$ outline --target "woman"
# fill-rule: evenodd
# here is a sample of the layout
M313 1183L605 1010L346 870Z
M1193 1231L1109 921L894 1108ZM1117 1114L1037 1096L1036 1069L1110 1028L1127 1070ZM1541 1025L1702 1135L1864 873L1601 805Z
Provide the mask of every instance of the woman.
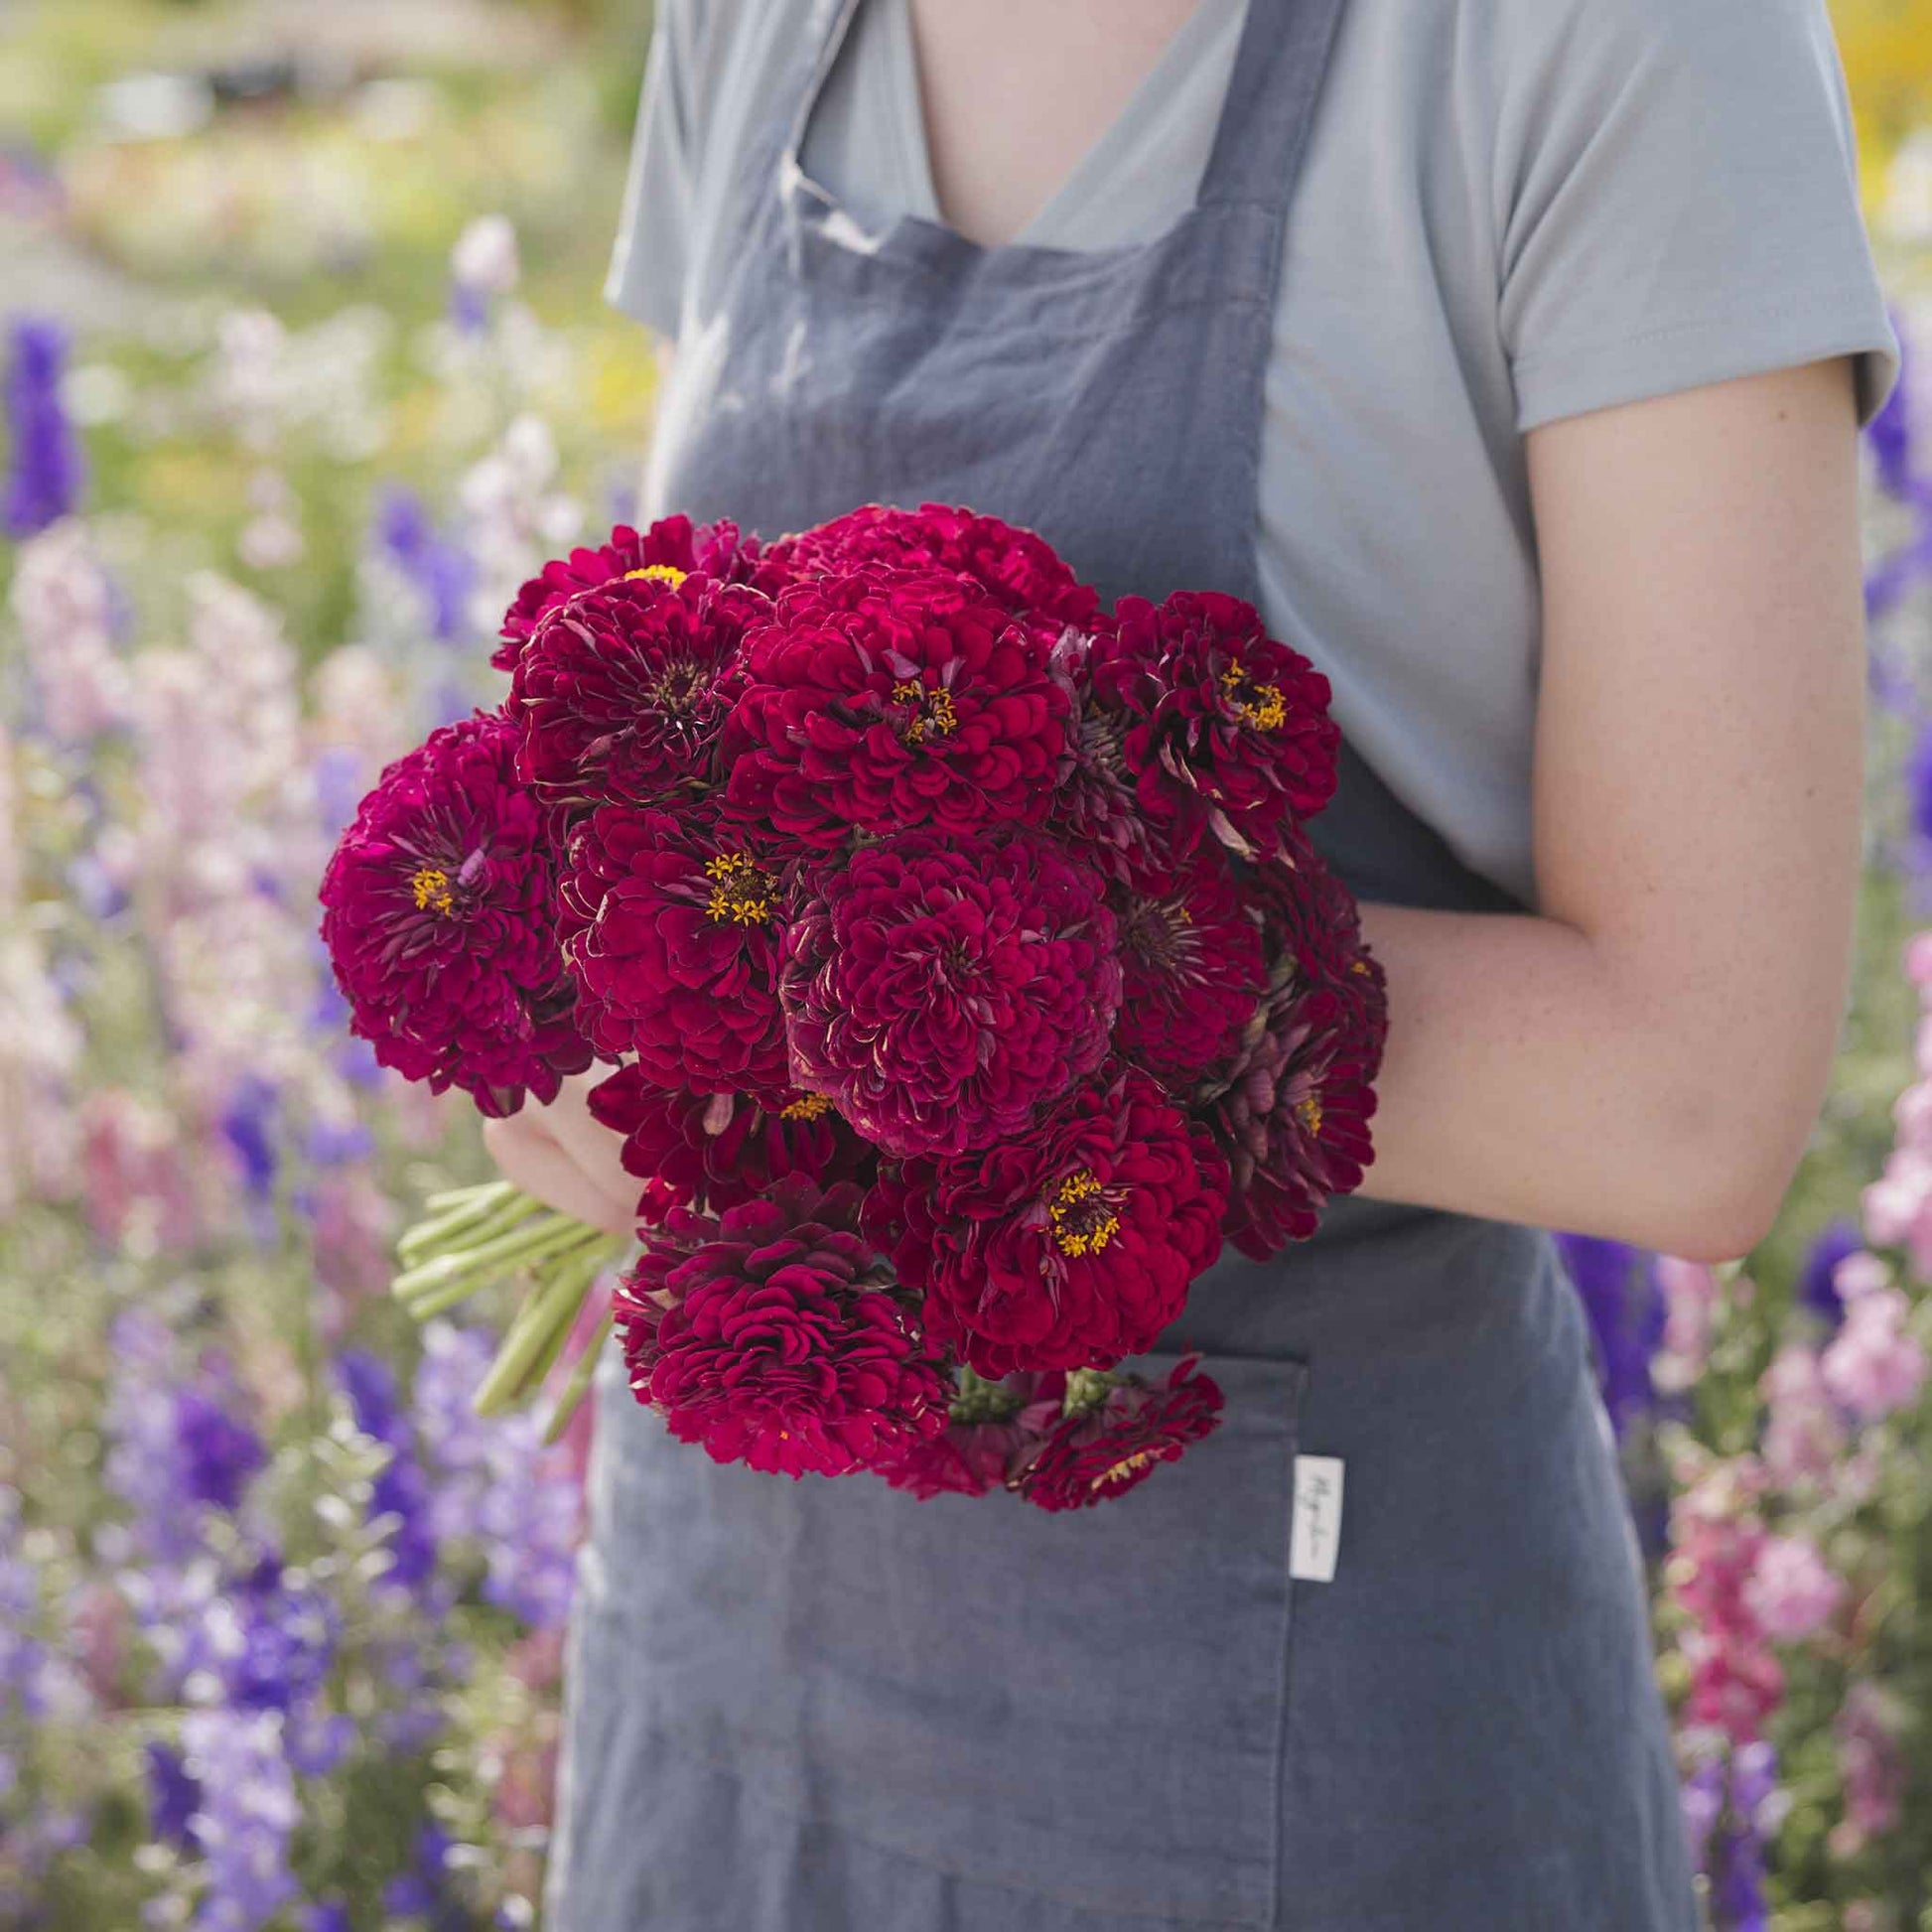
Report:
M771 536L871 500L958 502L1039 528L1105 596L1206 586L1247 597L1329 676L1345 741L1339 791L1310 832L1359 897L1392 1016L1366 1182L1265 1266L1224 1255L1143 1369L1195 1345L1228 1398L1221 1430L1127 1497L1075 1516L723 1466L671 1440L607 1363L549 1906L553 1932L1106 1932L1194 1924L1336 1932L1691 1932L1697 1914L1632 1530L1555 1227L1710 1260L1744 1254L1768 1228L1821 1102L1848 981L1862 771L1863 668L1854 434L1890 389L1897 358L1857 207L1850 117L1821 0L661 0L609 298L672 342L644 507L731 517ZM506 1172L559 1205L623 1229L634 1193L582 1103L588 1082L485 1132ZM1346 1479L1325 1568L1295 1553L1296 1455L1338 1458Z

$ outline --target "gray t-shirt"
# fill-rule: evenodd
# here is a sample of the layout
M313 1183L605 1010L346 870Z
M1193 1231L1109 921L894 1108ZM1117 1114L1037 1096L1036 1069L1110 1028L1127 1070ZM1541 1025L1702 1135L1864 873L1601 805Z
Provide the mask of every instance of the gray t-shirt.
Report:
M1523 434L1555 418L1837 353L1856 352L1860 421L1869 421L1895 380L1899 354L1860 212L1849 99L1823 0L1349 0L1292 207L1266 392L1256 548L1264 620L1330 677L1334 718L1384 781L1471 867L1534 906L1530 783L1541 637L1540 594ZM675 340L704 330L736 238L720 230L720 193L750 124L774 111L776 82L813 11L803 0L660 0L606 300ZM1129 106L1018 240L1077 250L1157 235L1192 203L1213 138L1241 28L1245 0L1202 0ZM809 125L802 164L868 226L905 211L936 219L905 0L866 0Z

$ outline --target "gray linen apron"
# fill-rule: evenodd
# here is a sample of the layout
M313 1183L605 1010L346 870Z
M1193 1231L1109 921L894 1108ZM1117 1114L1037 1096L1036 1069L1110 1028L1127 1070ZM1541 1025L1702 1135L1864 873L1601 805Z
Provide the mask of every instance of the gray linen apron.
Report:
M786 1478L714 1463L632 1400L614 1350L603 1370L547 1915L549 1932L1079 1932L1211 1925L1305 1932L1693 1932L1698 1916L1629 1512L1601 1423L1583 1311L1548 1231L1353 1196L1331 1202L1314 1236L1260 1265L1226 1251L1141 1368L1160 1374L1190 1344L1228 1396L1221 1430L1121 1499L1068 1516L1000 1496L916 1501L870 1478ZM1253 600L1258 436L1287 214L1342 0L1254 0L1197 207L1153 243L1088 252L977 245L918 216L870 236L797 166L804 126L859 0L799 7L796 58L760 145L737 158L730 268L697 300L662 415L662 504L777 535L872 500L959 502L1038 528L1105 596L1210 587ZM1427 907L1521 909L1459 863L1344 744L1338 792L1310 832L1358 897ZM1297 1453L1340 1458L1345 1481L1332 1580L1291 1563Z

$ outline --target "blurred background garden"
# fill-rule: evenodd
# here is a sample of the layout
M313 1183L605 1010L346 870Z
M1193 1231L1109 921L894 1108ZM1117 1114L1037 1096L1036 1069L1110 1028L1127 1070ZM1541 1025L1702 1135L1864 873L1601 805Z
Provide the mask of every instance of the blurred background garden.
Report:
M493 1300L418 1328L389 1300L394 1238L427 1195L488 1173L469 1102L403 1084L349 1037L316 938L315 883L336 836L385 760L498 690L488 644L514 588L543 561L632 515L652 393L644 332L601 301L649 25L648 0L0 0L0 1927L336 1932L537 1924L589 1410L551 1447L530 1414L479 1421L469 1407L507 1307ZM1831 1098L1776 1231L1751 1257L1715 1269L1567 1236L1651 1571L1658 1652L1713 1927L1932 1932L1932 0L1842 0L1833 8L1858 117L1866 211L1908 358L1898 394L1864 439L1872 739L1858 980Z

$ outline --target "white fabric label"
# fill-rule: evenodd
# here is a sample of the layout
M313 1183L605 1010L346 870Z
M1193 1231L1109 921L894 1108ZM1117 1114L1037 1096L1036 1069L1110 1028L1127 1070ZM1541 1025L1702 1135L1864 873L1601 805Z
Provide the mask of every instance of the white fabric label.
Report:
M1295 1491L1290 1560L1292 1578L1327 1582L1334 1577L1342 1504L1343 1464L1339 1457L1298 1454L1295 1459Z

